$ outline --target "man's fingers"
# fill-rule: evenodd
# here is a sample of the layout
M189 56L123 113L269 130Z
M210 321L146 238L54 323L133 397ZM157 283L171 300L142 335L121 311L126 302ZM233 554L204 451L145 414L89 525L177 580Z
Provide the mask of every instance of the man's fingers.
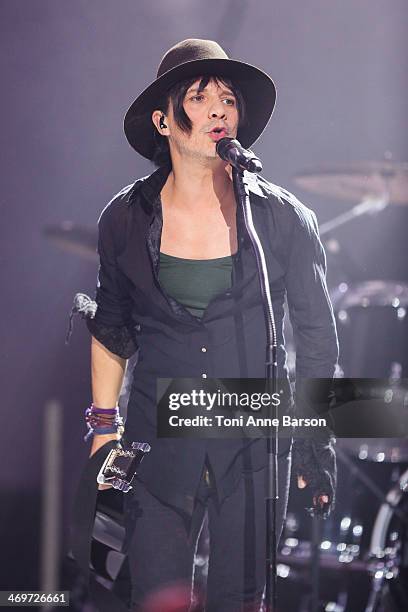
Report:
M99 490L105 490L113 487L111 486L113 485L107 484L99 484L98 489Z
M302 475L298 476L297 483L298 488L302 489L306 487L307 485L307 483L305 479L304 479Z
M326 495L320 495L318 498L314 497L313 496L313 500L314 506L316 506L319 504L322 508L324 504L329 502L329 497Z
M313 498L313 502L314 506L320 505L320 507L321 507L325 506L323 505L329 503L329 496L325 494L318 496L318 499L315 495ZM305 488L308 484L308 482L304 479L302 475L298 475L297 480L297 485L299 489L301 489Z

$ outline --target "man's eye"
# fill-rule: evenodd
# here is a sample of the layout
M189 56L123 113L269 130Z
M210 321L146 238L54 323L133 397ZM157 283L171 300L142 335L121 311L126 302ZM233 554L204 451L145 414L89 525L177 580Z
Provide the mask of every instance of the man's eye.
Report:
M192 100L196 100L200 101L205 98L204 97L204 96L200 94L198 94L194 96L190 99Z
M224 102L228 105L234 106L235 104L235 99L230 98L226 98L225 100L224 98Z

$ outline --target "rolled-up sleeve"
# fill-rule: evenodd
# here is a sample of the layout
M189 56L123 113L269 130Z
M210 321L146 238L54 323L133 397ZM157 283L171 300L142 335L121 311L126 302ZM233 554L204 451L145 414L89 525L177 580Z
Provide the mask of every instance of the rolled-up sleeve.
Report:
M101 214L98 223L98 250L100 261L95 300L97 304L97 310L94 319L87 319L87 326L91 334L111 352L126 359L133 355L137 349L137 345L134 335L134 325L131 314L132 308L132 300L126 288L126 283L122 273L117 266L115 249L114 232L120 229L112 226L108 206Z
M295 217L290 249L289 262L286 274L286 284L288 307L294 334L296 353L296 379L309 378L333 378L338 357L338 345L335 320L326 282L326 259L324 249L319 237L316 217L313 211L305 207Z

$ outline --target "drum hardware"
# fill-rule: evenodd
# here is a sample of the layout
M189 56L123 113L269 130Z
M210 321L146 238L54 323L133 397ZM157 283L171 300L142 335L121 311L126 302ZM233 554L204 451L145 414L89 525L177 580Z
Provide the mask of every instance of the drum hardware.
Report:
M312 538L311 561L311 610L318 610L319 603L320 583L320 553L321 547L320 545L322 533L321 519L317 516L313 516L312 521Z
M347 451L356 457L363 461L370 461L380 463L392 463L397 464L408 461L408 440L400 438L388 438L384 439L372 438L344 438L337 441L338 446Z
M341 448L341 444L337 439L336 450L337 458L345 465L350 474L355 476L377 499L384 507L389 507L400 520L404 524L408 526L408 515L404 515L396 506L393 499L389 494L385 496L383 492L374 481L374 480L364 473L362 469L353 462ZM360 531L357 528L357 533Z
M326 251L338 259L342 247L333 235L334 231L347 223L367 214L378 214L391 204L408 204L408 163L398 163L391 160L388 154L388 159L380 162L358 162L347 164L330 164L299 173L294 177L294 182L309 192L359 203L351 209L320 225L319 235L325 238ZM408 300L408 284L396 282L369 281L350 285L343 281L330 293L339 324L348 325L358 314L349 311L351 307L386 306L393 306L398 321L402 321L405 317ZM387 375L386 371L367 372L369 361L363 366L358 365L365 362L364 351L365 341L358 341L359 349L353 353L350 369L342 362L336 376L362 376L379 377ZM294 373L293 355L290 326L286 326L290 359L289 372ZM357 262L348 262L347 269L350 278L355 278ZM345 252L340 270L340 277L347 278L343 263L349 259ZM357 332L361 336L364 332L364 327ZM341 342L346 346L351 343ZM340 328L340 332L346 332Z
M398 319L404 319L408 305L408 284L403 282L395 281L371 280L352 284L342 283L331 292L331 298L334 309L339 312L344 311L356 306L360 306L364 308L371 306L375 306L384 307L388 306L394 308Z
M312 532L311 541L300 538L300 532L301 522L293 512L287 512L284 535L282 539L281 554L282 562L285 558L287 563L292 563L296 567L310 567L311 563L317 562L322 570L334 570L344 572L367 572L367 567L365 561L361 560L362 540L364 530L362 522L359 518L354 516L352 509L343 508L341 516L335 519L331 517L328 521L318 524L312 523ZM384 497L378 489L382 502ZM348 475L353 476L351 471L347 470ZM329 522L332 528L328 529Z
M379 510L372 532L370 547L369 568L372 578L372 587L368 603L365 612L375 612L379 611L384 592L390 581L396 581L403 567L406 571L408 567L408 551L407 546L408 524L408 470L406 470L397 483L389 492ZM405 603L408 603L408 585L403 585ZM395 525L395 517L399 520L400 524Z
M338 242L333 236L333 232L341 226L365 214L377 214L390 205L408 205L408 163L401 163L392 161L388 152L384 161L366 161L343 164L328 164L299 173L294 178L295 183L310 192L345 201L359 202L352 209L320 225L320 236L326 236L325 243L328 252L337 257L341 250ZM338 287L330 293L340 326L353 325L356 329L356 333L350 330L351 338L347 343L347 330L339 328L341 345L347 347L353 343L352 355L341 364L343 373L347 376L373 377L378 378L388 376L384 367L397 360L404 368L404 359L397 356L393 358L384 354L377 358L378 348L384 344L380 338L373 356L374 364L370 362L371 352L366 347L366 337L370 338L371 330L379 325L390 330L387 335L393 334L395 325L404 321L408 302L408 284L395 281L374 281L350 284L343 282L339 283ZM360 313L359 309L377 306L390 306L394 312L384 311L385 323L377 318L383 318L383 313L370 311L369 318ZM348 266L350 270L350 278L356 277L352 266ZM401 329L398 329L398 339L402 336ZM345 276L342 264L341 276Z
M322 540L319 545L319 565L322 570L331 570L345 572L367 572L367 563L359 559L360 549L360 545L355 542L360 541L363 531L359 522L356 522L359 536L355 537L352 529L350 530L352 543L348 543L343 541L337 543L327 539ZM303 567L310 568L313 556L313 546L311 542L288 537L284 539L281 548L279 558L280 562L287 564L299 569ZM347 533L343 533L342 540L347 539ZM345 517L346 520L350 517Z
M376 198L366 198L361 202L353 207L351 210L341 214L329 221L321 224L319 227L319 232L320 236L323 236L342 226L346 223L366 214L370 214L371 215L376 214L385 209L389 203L386 196ZM336 250L335 244L333 249Z
M339 480L337 506L329 519L316 526L289 507L279 549L279 562L285 570L282 599L290 608L305 612L313 611L366 612L388 612L408 609L408 607L366 608L378 590L377 598L381 601L389 586L400 580L401 568L408 568L408 550L404 543L403 532L408 533L408 470L405 476L401 476L402 466L387 461L375 462L367 458L362 465L354 457L349 457L348 449L342 444L344 439L338 439ZM313 533L309 530L321 526L322 532L317 534L318 550L320 580L318 597L311 581L311 568L313 561ZM384 494L391 481L395 496ZM371 440L380 448L384 440ZM302 493L296 493L294 500L298 508L296 500ZM401 501L404 497L407 506L402 507ZM398 523L397 529L390 518ZM392 440L394 448L397 441ZM297 589L297 596L292 592Z
M355 283L342 282L330 292L333 306L336 314L340 344L342 348L342 368L347 376L367 378L389 378L394 381L400 379L408 367L407 356L404 340L406 335L408 299L408 284L400 281L371 280ZM396 457L396 461L402 460Z

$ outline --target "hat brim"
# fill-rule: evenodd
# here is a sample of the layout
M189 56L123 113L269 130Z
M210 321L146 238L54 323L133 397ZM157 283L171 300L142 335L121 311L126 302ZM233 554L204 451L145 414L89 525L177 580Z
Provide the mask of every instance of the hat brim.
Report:
M244 98L246 110L246 123L238 129L237 138L245 148L252 146L260 136L271 118L276 103L276 89L273 81L267 74L254 66L240 61L220 58L221 59L202 59L183 63L160 76L139 95L129 108L124 119L124 130L128 141L133 148L144 157L150 160L153 158L155 148L154 131L151 115L155 107L170 88L178 82L197 76L217 76L231 79L239 88Z

